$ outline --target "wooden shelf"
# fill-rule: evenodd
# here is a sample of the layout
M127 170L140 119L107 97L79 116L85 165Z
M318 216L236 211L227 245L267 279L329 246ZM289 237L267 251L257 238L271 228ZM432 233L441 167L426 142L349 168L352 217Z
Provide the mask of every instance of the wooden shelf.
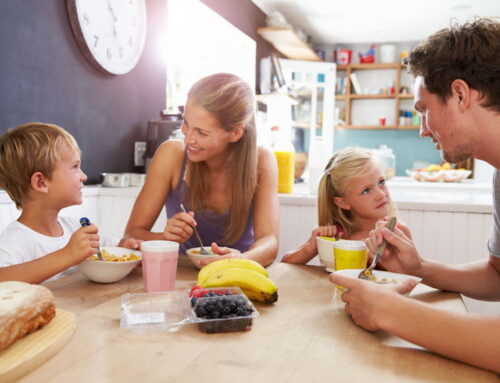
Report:
M393 94L376 94L372 95L366 94L359 94L361 95L355 94L353 94L349 96L351 99L363 99L367 100L374 99L394 99L397 97Z
M419 126L406 126L384 125L363 125L365 126L359 125L337 125L339 126L335 126L335 128L340 130L344 129L357 130L419 130Z
M394 88L399 91L401 88L400 84L401 70L406 67L401 63L397 62L393 63L353 64L341 65L337 65L337 72L341 71L345 72L346 80L346 94L336 95L334 100L345 101L345 112L346 124L335 127L338 129L374 129L379 130L402 129L419 129L419 127L409 126L399 126L399 120L400 100L412 99L415 95L406 93L402 94L353 94L354 89L350 80L350 76L353 72L357 71L376 70L374 71L387 70L392 70L395 72L394 79ZM380 99L394 100L394 125L352 125L352 102L358 100L382 100ZM377 121L374 115L373 121Z
M320 57L302 40L299 37L292 29L286 28L275 28L268 27L264 28L258 28L257 33L262 36L265 40L269 42L281 53L289 59L315 61L322 61Z

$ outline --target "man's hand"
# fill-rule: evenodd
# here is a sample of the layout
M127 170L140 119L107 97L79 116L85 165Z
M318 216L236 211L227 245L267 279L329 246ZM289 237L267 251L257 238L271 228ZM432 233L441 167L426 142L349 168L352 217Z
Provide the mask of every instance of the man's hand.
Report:
M350 315L356 324L368 330L373 331L381 329L380 324L381 317L387 313L385 307L391 304L391 298L395 297L399 297L399 294L408 294L416 286L417 282L413 279L406 279L396 284L378 285L376 283L344 276L333 272L329 277L330 281L344 288L345 290L341 297L342 301L346 303L345 308L346 313Z

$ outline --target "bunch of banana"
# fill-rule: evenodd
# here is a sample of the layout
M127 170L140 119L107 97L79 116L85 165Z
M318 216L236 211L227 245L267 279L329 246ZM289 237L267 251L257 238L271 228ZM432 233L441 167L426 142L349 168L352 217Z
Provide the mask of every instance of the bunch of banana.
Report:
M278 300L277 288L273 281L269 278L267 271L258 263L252 260L235 258L230 258L212 262L201 269L198 275L198 285L205 288L212 287L226 287L237 286L241 288L244 293L249 299L266 303L274 303Z

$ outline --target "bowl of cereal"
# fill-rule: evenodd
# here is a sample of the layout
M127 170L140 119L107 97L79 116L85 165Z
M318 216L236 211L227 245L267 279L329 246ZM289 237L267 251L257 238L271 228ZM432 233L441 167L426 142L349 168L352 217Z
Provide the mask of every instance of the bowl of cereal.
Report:
M397 283L406 279L411 279L416 280L417 284L421 282L421 278L411 275L391 272L379 270L373 270L372 275L369 281L374 283L380 285L392 284ZM341 275L355 279L357 279L360 272L365 269L345 269L334 272L336 274Z
M129 274L137 265L141 259L141 252L136 250L120 247L102 247L100 248L103 260L98 260L97 255L94 255L81 262L77 267L89 280L100 283L111 283L119 281Z
M187 250L186 249L186 254L191 261L199 268L201 269L200 261L204 259L209 259L220 256L214 253L213 253L210 247L205 246L203 247L211 253L209 254L201 254L201 248L199 247L191 248Z
M316 236L318 254L320 259L321 264L325 267L328 272L335 272L335 261L334 256L335 238L331 237L319 236L317 238Z

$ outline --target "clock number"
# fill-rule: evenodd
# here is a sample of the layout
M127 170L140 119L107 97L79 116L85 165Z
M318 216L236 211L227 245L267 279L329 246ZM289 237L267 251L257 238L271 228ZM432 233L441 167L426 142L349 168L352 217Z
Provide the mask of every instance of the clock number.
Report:
M120 46L119 48L118 55L121 59L123 56L123 47Z
M99 38L97 35L94 35L95 42L94 43L94 47L97 47L98 42Z
M106 52L106 56L109 61L112 57L111 50L109 47Z
M89 23L89 17L87 13L84 13L83 18L85 25L89 25L90 21Z

